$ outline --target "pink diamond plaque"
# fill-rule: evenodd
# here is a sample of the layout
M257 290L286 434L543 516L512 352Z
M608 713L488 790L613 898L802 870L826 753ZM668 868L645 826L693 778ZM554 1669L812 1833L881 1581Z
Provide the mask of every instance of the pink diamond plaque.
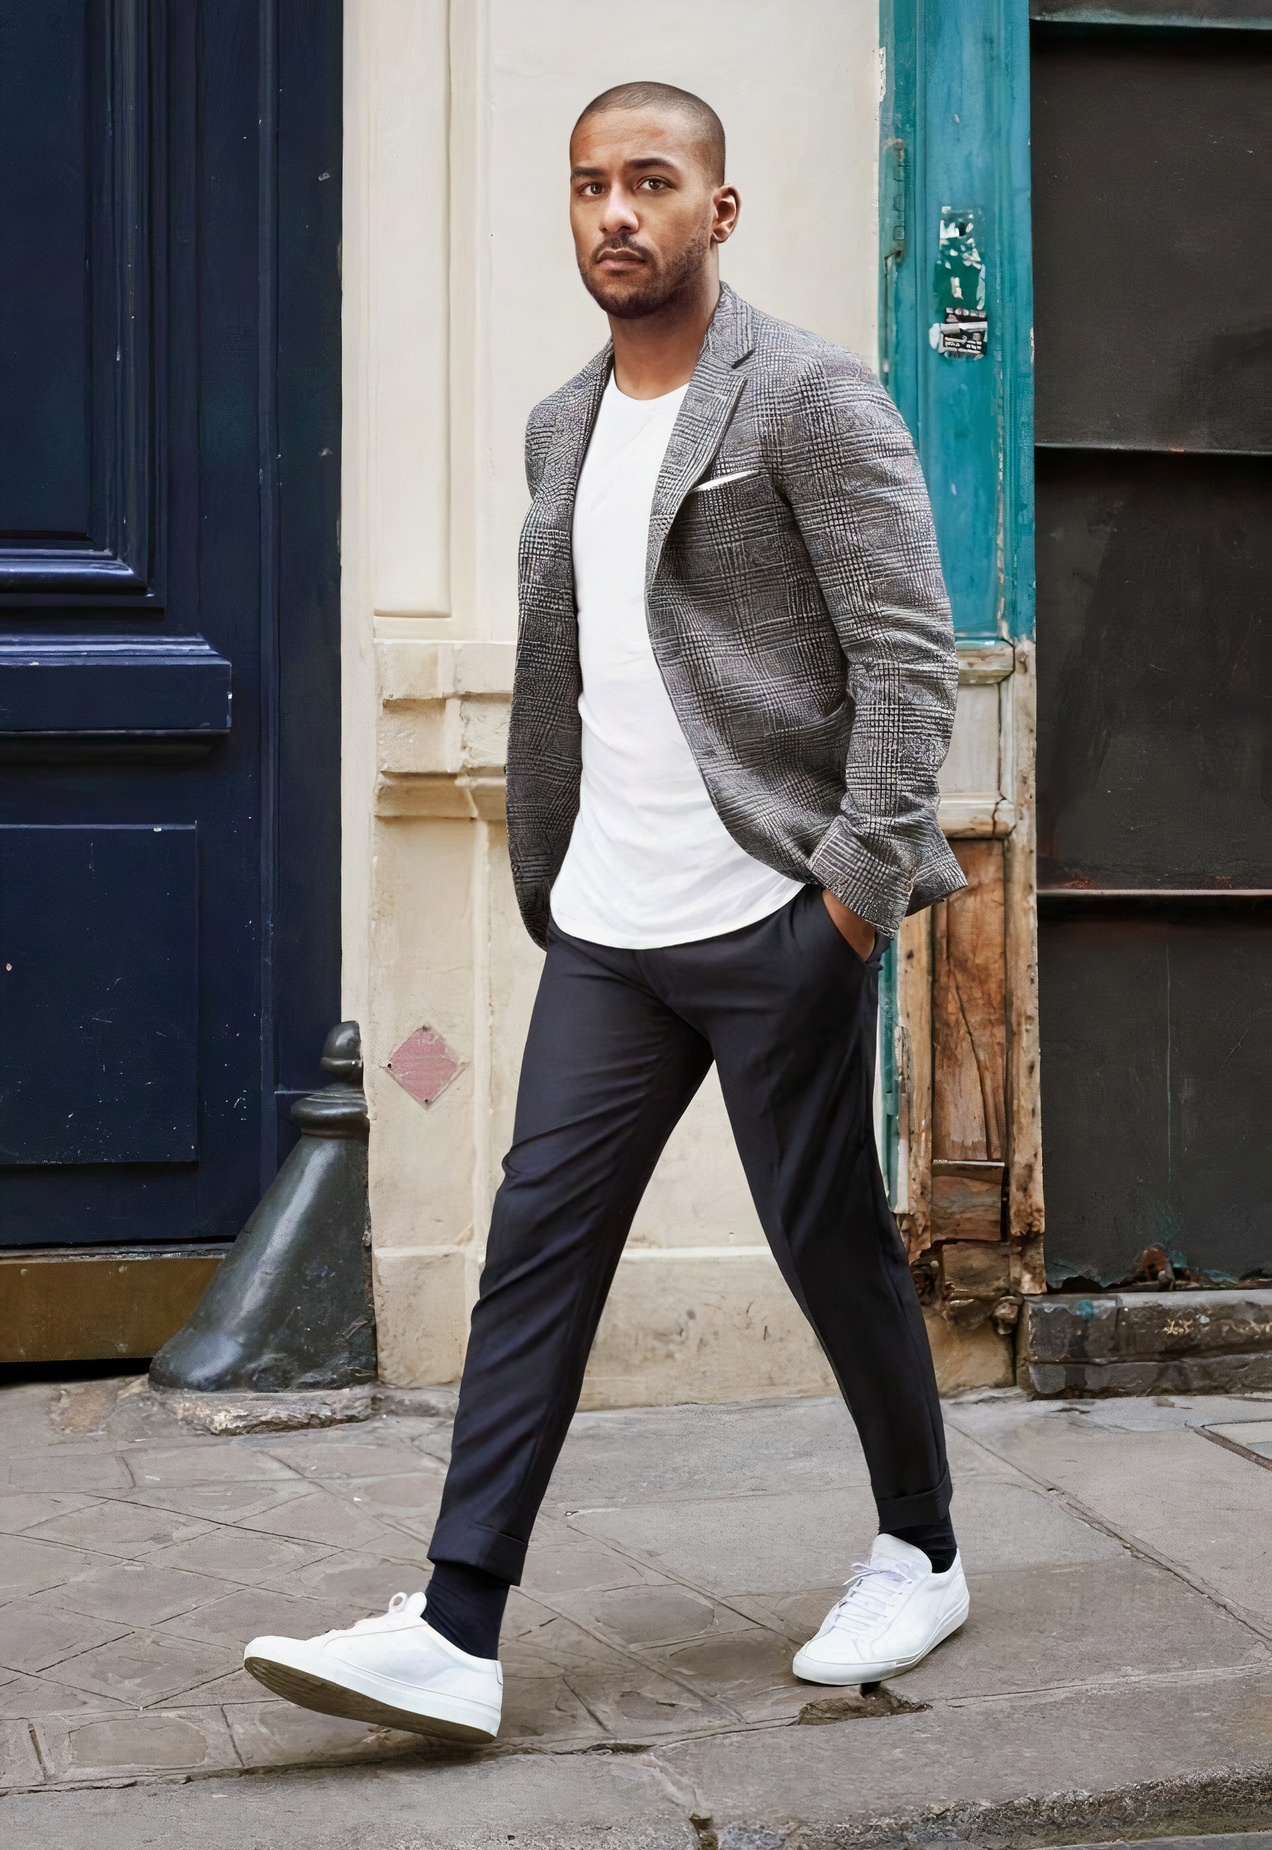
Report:
M456 1056L439 1034L426 1026L411 1034L391 1055L385 1068L404 1090L426 1107L436 1101L459 1073L463 1071L466 1063Z

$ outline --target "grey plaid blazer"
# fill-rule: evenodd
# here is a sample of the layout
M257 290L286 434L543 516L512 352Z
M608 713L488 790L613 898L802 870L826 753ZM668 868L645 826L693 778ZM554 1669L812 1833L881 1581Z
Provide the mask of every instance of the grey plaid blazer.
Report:
M937 823L937 775L950 743L958 675L954 640L925 485L903 420L864 362L845 349L762 314L725 287L675 425L653 499L646 570L646 604L652 648L678 718L722 822L748 854L792 879L825 887L883 932L895 933L904 914L948 895L966 883ZM566 853L578 805L581 770L580 673L572 561L572 520L576 487L613 356L609 346L530 414L525 465L532 499L519 550L520 621L507 767L507 804L512 866L521 913L534 940L546 941L550 890Z

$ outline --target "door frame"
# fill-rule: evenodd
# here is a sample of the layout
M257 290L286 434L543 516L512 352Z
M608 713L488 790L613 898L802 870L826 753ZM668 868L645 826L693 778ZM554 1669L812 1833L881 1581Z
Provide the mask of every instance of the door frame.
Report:
M1045 1289L1037 1023L1037 946L1033 818L1034 641L1032 294L1029 125L1029 12L1027 0L880 0L881 86L879 172L879 371L914 438L930 493L960 655L960 708L942 787L941 822L967 866L989 854L998 883L998 940L963 947L998 998L999 1050L974 1048L982 1068L998 1059L1002 1120L1002 1240L993 1247L991 1165L933 1158L933 1112L958 1076L942 1066L942 967L958 919L965 929L982 903L975 894L907 921L882 983L881 1062L886 1173L913 1264L927 1274L944 1311L970 1329L983 1326L986 1303L994 1300L996 1327L1005 1335L1021 1295ZM969 234L965 248L981 269L986 332L979 356L973 324L945 337L937 271L942 226Z

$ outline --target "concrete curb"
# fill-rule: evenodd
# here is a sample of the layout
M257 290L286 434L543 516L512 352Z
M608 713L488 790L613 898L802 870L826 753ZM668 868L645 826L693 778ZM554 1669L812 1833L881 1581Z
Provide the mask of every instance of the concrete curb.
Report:
M996 1804L935 1805L885 1818L846 1819L841 1823L795 1824L786 1836L773 1835L773 1827L726 1824L714 1833L718 1850L823 1850L880 1850L949 1841L985 1846L987 1850L1025 1850L1044 1845L1129 1841L1161 1835L1164 1827L1174 1836L1272 1829L1272 1763L1241 1769L1217 1769L1172 1780L1153 1781L1107 1792L1072 1791L1024 1797ZM704 1841L699 1833L700 1850L712 1850Z

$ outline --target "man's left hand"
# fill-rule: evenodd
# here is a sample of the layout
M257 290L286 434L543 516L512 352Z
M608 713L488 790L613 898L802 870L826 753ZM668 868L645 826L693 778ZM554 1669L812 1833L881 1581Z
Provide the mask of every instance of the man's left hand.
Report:
M873 952L876 940L875 928L839 900L828 890L823 890L822 898L828 912L841 935L865 964Z

